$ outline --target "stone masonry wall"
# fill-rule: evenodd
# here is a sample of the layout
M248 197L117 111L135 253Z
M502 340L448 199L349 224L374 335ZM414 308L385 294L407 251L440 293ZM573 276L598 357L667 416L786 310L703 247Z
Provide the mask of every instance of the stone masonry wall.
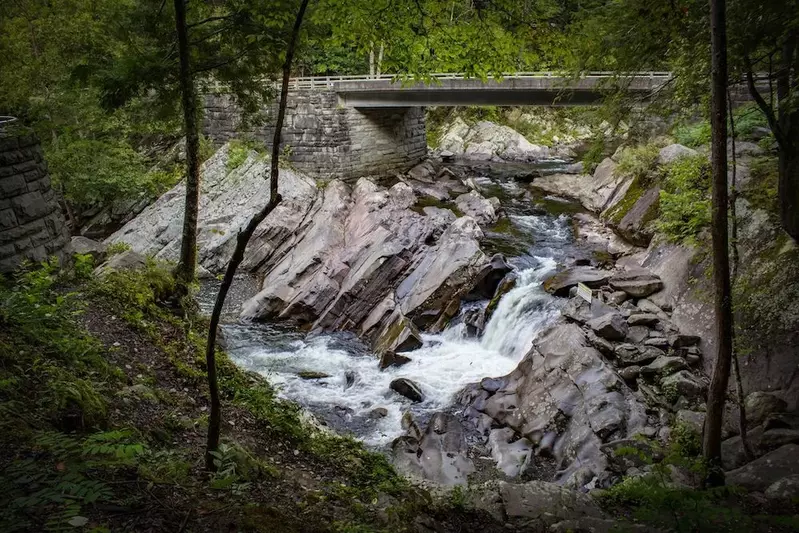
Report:
M54 191L51 186L46 164L38 141L34 135L27 132L0 129L0 273L13 272L25 258L34 262L41 262L54 255L63 261L68 254L69 233Z
M289 159L300 169L315 177L326 179L339 178L352 179L365 176L383 176L405 171L422 160L427 150L423 108L352 109L339 106L336 94L331 91L290 92L282 137L282 148L289 151ZM230 95L206 95L204 105L203 133L218 146L234 138L253 138L262 142L270 149L274 131L273 120L277 107L273 104L262 111L265 117L264 126L248 127L242 124L240 113Z

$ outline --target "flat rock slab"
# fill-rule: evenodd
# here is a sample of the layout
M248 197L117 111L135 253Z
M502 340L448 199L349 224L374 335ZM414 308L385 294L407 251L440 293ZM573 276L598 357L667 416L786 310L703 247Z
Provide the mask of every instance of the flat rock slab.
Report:
M623 291L633 298L644 298L662 289L663 283L659 276L643 270L634 270L618 273L609 279L608 282L613 289Z
M557 296L568 296L570 289L580 283L584 284L591 288L598 288L606 283L610 279L611 273L608 271L602 270L587 266L577 266L562 271L546 279L543 284L544 289Z
M784 478L799 474L799 444L789 444L771 452L737 469L728 472L726 476L727 485L735 485L743 487L751 491L765 491L774 483Z

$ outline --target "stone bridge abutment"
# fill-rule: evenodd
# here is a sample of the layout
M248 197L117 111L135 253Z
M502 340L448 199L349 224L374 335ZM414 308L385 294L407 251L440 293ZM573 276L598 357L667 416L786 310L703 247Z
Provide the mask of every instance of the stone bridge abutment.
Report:
M424 109L420 107L353 108L340 105L337 92L331 91L293 91L289 93L281 149L286 150L289 160L299 169L316 178L327 179L339 178L350 179L366 176L386 176L405 171L422 160L427 152ZM234 138L250 138L263 142L270 150L274 133L274 120L277 110L276 102L263 110L264 118L261 125L248 126L243 123L241 113L230 95L205 95L204 107L203 134L218 146Z

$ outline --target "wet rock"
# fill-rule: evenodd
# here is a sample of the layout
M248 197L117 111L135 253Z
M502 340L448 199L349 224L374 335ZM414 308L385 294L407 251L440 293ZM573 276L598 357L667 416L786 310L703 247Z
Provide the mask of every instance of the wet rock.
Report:
M494 205L479 193L475 191L458 196L455 201L458 209L466 215L472 217L478 224L485 225L493 224L498 218Z
M561 310L561 314L565 317L570 319L578 323L583 324L593 319L593 315L591 309L591 305L584 299L580 297L572 297Z
M506 385L506 380L502 379L494 378L483 378L480 383L480 386L482 389L492 393L496 392L502 388Z
M582 283L593 289L598 288L606 283L610 276L610 272L601 270L591 267L580 266L582 267L573 267L562 271L550 277L543 282L543 286L546 291L558 296L568 296L570 289L578 283Z
M533 446L531 442L525 438L520 438L511 428L502 428L492 430L489 435L488 442L488 447L495 462L498 469L511 478L517 477L528 465L533 460L532 456Z
M81 236L75 236L71 238L72 252L77 255L90 255L95 265L99 265L106 259L108 246L106 244Z
M643 341L645 346L650 346L655 347L661 349L665 349L669 347L668 340L664 337L651 337Z
M649 335L649 330L646 326L638 325L632 325L628 330L627 335L625 340L630 343L637 344L643 343L647 339Z
M589 343L601 353L607 357L613 357L615 356L613 344L607 340L600 337L592 331L588 331L586 334Z
M760 391L755 391L746 396L745 401L746 418L749 425L758 425L765 421L769 415L787 410L787 403L783 400L772 394Z
M396 378L390 384L390 389L407 398L416 403L422 402L424 399L424 395L422 392L420 387L416 383L409 379L405 378Z
M486 399L482 411L493 419L496 425L510 427L519 434L540 445L547 441L552 443L552 456L563 466L558 478L566 479L579 468L589 468L596 472L603 472L607 461L599 449L600 443L616 435L621 437L646 425L645 407L636 400L632 392L591 345L580 327L571 323L557 325L543 332L534 344L534 348L507 377L507 386Z
M685 426L697 433L701 435L704 427L706 414L702 412L686 410L679 410L676 415L676 422Z
M312 371L297 371L297 376L305 380L317 380L331 377L330 375L322 372Z
M665 391L674 391L681 396L689 400L694 400L703 397L707 389L707 385L687 370L680 370L675 373L664 377L661 381L661 388ZM669 373L680 366L668 361L659 372L662 375Z
M684 157L692 157L698 155L697 151L679 144L671 144L661 149L658 156L658 163L661 165L666 165Z
M344 385L345 390L353 386L357 378L357 375L355 371L349 370L345 372L345 387Z
M379 366L381 370L394 366L399 367L411 362L411 358L396 352L387 351L382 354L380 358Z
M787 476L773 483L765 490L764 495L771 500L779 500L787 502L793 502L799 499L799 474L797 475Z
M625 338L628 332L628 326L624 319L620 314L614 313L608 313L598 318L591 320L588 324L591 329L599 336L608 340L621 340Z
M508 264L505 258L502 254L495 254L477 275L473 287L469 292L464 299L468 301L474 300L493 299L500 284L506 276L514 270L512 266Z
M619 370L619 375L626 381L630 382L634 381L639 377L640 373L640 367L635 365L631 365L633 366L628 366L623 368Z
M623 366L636 365L646 365L658 358L666 354L657 348L648 346L640 347L627 343L616 346L615 351L619 364Z
M764 491L776 482L787 477L799 474L799 462L797 458L799 454L799 444L789 444L767 454L737 469L727 472L726 477L726 484L740 486L751 491Z
M518 276L513 272L507 274L497 287L493 296L485 310L485 321L488 322L499 304L502 297L516 287L518 280Z
M616 274L607 281L613 289L623 291L633 298L644 298L662 289L663 283L659 276L643 270L630 270L632 271L621 272Z
M624 303L628 299L628 295L623 291L613 291L608 297L607 301L611 304L616 305L620 305Z
M370 411L367 415L368 418L373 419L378 419L385 418L388 414L388 410L383 407L379 407Z
M420 333L414 324L404 316L399 310L395 310L391 317L386 323L384 328L378 335L374 344L374 352L381 357L388 352L394 353L411 351L420 348L423 344Z
M442 485L466 485L467 476L474 471L474 466L467 456L468 449L461 424L455 416L447 413L434 413L426 429L419 440L397 439L392 446L395 465L402 471L413 476L429 480Z
M668 338L669 343L673 348L677 349L685 347L692 346L698 344L701 339L697 335L679 334L675 334L673 335L669 335Z
M654 376L667 376L682 370L687 370L687 364L683 358L671 356L661 355L651 363L641 368L642 375L651 377Z
M657 323L659 320L658 316L653 314L647 313L633 313L628 317L627 322L630 326L651 326Z

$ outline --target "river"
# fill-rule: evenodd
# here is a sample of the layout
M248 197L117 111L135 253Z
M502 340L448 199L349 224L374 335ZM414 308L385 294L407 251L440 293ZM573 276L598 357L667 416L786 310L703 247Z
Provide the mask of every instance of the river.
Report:
M286 397L299 403L337 430L351 433L373 447L383 447L402 433L401 421L404 413L409 410L417 420L423 421L436 411L452 409L456 394L468 384L510 373L529 350L535 337L557 318L562 300L545 293L541 282L561 264L590 256L590 252L575 242L571 215L579 208L561 200L531 195L525 176L533 172L549 172L558 170L558 162L540 165L492 165L478 169L473 179L486 197L498 196L508 217L486 232L485 252L503 251L516 270L518 278L516 287L503 296L480 338L470 337L464 324L458 318L441 334L423 336L424 346L409 354L411 363L381 371L375 358L364 344L350 334L325 334L312 336L280 326L255 324L232 321L222 326L227 351L236 364L264 375ZM397 377L409 378L419 385L426 399L415 405L389 389L390 382ZM201 303L207 310L215 294L215 283L202 290ZM475 305L485 306L488 302L475 302L464 305L464 311Z

